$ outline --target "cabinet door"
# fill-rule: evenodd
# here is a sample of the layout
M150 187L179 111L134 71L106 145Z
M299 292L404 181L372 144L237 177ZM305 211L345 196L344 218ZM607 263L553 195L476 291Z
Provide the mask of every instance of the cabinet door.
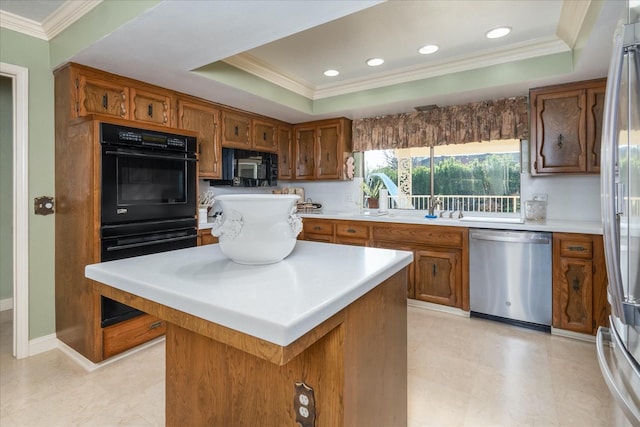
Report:
M355 221L337 221L335 227L336 243L359 246L370 246L369 231L369 226Z
M601 141L605 99L606 85L603 83L601 87L594 88L587 91L587 109L586 113L587 135L586 139L587 161L587 172L600 173L600 163Z
M416 279L415 268L417 258L414 253L414 260L408 267L407 295L408 298L415 299L416 297L415 284ZM410 251L414 251L414 248L410 245L401 243L384 241L373 241L373 246L378 248L400 250Z
M292 159L292 155L291 128L286 126L278 126L278 178L280 179L289 180L294 178Z
M577 89L563 92L547 93L535 95L532 100L532 133L535 149L535 157L532 162L536 172L540 173L559 172L586 172L586 166L586 127L585 123L586 95L584 89Z
M99 79L79 74L76 81L77 93L76 111L78 116L84 116L90 114L99 114L114 117L128 119L128 109L129 91L127 87L115 82Z
M341 177L342 158L340 139L341 137L339 124L332 124L318 127L318 148L317 179L336 179Z
M221 146L219 142L218 130L219 110L210 107L184 100L178 100L178 128L199 132L198 138L199 158L198 162L199 168L199 176L203 178L208 178L219 179L222 177L221 166Z
M276 124L265 121L254 119L253 122L253 147L258 151L277 152L278 146L276 139L277 128Z
M461 275L461 255L459 250L439 248L437 249L416 250L415 255L415 298L419 300L456 307L458 307L462 288Z
M131 112L133 120L167 126L170 126L171 120L171 98L170 94L161 92L155 93L134 88L131 88Z
M245 116L240 114L223 111L222 114L222 146L229 147L247 149L251 149L250 130L250 120L249 116Z
M315 144L316 132L315 128L301 128L296 130L295 154L296 162L296 168L295 179L314 179L315 175Z
M592 260L571 258L560 258L559 268L555 270L553 303L554 307L553 326L571 331L591 334L594 327L593 322L593 308L592 304L593 292L592 282L593 272Z

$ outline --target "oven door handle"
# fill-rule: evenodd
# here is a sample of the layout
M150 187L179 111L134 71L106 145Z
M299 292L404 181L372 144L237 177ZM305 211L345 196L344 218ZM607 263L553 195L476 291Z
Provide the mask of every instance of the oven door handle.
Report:
M197 235L189 235L185 236L163 239L158 239L158 240L142 242L129 244L108 246L106 249L109 252L127 249L154 245L156 244L167 243L189 239L195 238Z
M174 156L170 155L152 154L142 153L130 151L120 150L112 151L114 150L109 150L105 151L105 155L113 155L127 157L147 158L178 161L183 161L196 162L197 160L196 158L180 156L178 155Z

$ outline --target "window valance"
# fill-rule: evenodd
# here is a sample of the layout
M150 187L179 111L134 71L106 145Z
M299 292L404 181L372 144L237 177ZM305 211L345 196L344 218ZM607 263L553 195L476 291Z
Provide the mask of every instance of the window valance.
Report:
M426 111L359 119L353 121L353 151L359 151L421 147L507 139L527 139L529 134L528 101L527 96L521 96L448 107L436 108Z

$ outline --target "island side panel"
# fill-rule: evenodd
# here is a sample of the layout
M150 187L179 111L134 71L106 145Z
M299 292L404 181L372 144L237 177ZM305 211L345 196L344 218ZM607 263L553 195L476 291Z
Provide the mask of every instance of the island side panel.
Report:
M407 305L406 293L408 274L408 267L403 269L362 297L358 301L347 308L345 327L345 426L370 426L403 427L407 426Z
M209 426L216 427L295 426L294 395L294 383L302 381L314 387L317 410L316 426L343 427L344 351L344 326L339 325L303 352L283 366L275 364L170 323L167 327L166 356L166 426Z

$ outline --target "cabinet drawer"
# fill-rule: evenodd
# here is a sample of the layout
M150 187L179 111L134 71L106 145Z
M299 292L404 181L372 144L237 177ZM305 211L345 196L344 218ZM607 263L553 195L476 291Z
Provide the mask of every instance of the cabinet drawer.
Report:
M166 328L165 322L160 320L154 316L145 314L129 320L107 327L103 329L103 356L105 359L165 334Z
M131 87L131 112L133 119L137 121L169 126L171 117L171 96L167 94L149 92Z
M348 222L343 223L339 221L336 225L336 235L341 237L362 239L367 241L369 238L369 226L367 225L359 224Z
M560 256L565 257L578 258L591 259L593 255L593 244L591 240L573 239L566 239L564 238L560 240Z
M438 226L436 227L424 225L395 225L385 224L384 226L378 225L373 226L373 237L374 241L380 240L391 241L397 241L417 243L433 246L440 246L461 248L465 240L466 229L455 227Z
M303 221L303 227L305 235L308 233L312 234L333 235L334 229L334 224L326 221L312 220L305 218Z

